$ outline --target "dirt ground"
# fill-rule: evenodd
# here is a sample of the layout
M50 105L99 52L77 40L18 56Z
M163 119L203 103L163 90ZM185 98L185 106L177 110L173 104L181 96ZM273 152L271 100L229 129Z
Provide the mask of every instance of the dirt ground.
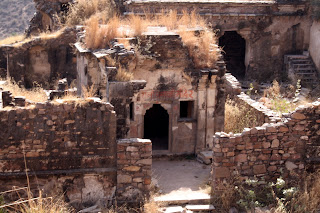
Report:
M195 160L173 160L175 161L167 160L159 160L155 159L157 160L153 160L152 171L153 169L153 179L158 185L163 195L177 195L194 194L192 195L208 194L210 191L207 184L209 179L210 173L210 165L206 165L202 164Z

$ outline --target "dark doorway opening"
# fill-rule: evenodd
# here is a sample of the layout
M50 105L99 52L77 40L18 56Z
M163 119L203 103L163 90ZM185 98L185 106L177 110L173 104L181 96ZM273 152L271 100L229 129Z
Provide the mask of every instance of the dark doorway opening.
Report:
M225 31L224 35L223 36L219 38L219 46L223 48L223 53L226 64L227 69L231 74L240 79L245 77L245 69L246 71L245 62L245 53L246 41L235 31Z
M148 110L147 111L144 117L144 138L149 139L153 142L152 143L153 150L168 150L169 120L169 116L166 110L159 104L154 104L153 107Z

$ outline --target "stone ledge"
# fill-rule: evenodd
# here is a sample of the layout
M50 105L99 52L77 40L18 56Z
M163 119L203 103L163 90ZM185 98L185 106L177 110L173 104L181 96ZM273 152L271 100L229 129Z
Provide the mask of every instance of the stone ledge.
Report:
M98 168L78 169L74 169L62 170L58 170L38 171L28 171L28 176L38 176L57 175L81 174L94 173L103 173L116 172L117 170L116 166L111 168ZM8 173L2 172L0 174L0 179L15 176L26 176L26 173L24 172L12 172Z
M121 139L116 142L121 145L127 145L125 144L129 145L131 144L138 145L151 144L151 140L149 139L134 138L131 138L127 139Z

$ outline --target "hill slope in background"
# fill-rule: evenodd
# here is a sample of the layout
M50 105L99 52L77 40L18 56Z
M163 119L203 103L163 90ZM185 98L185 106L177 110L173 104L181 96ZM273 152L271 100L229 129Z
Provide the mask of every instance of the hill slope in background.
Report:
M24 32L25 30L28 26L29 22L31 19L35 11L35 6L33 0L0 0L0 39L17 34L25 33Z

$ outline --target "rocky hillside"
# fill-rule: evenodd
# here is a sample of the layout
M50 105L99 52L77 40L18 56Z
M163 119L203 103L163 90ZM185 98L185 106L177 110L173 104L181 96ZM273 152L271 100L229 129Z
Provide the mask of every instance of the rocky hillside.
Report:
M0 0L0 39L2 39L6 37L18 34L23 33L32 17L35 11L35 9L34 4L32 0Z

